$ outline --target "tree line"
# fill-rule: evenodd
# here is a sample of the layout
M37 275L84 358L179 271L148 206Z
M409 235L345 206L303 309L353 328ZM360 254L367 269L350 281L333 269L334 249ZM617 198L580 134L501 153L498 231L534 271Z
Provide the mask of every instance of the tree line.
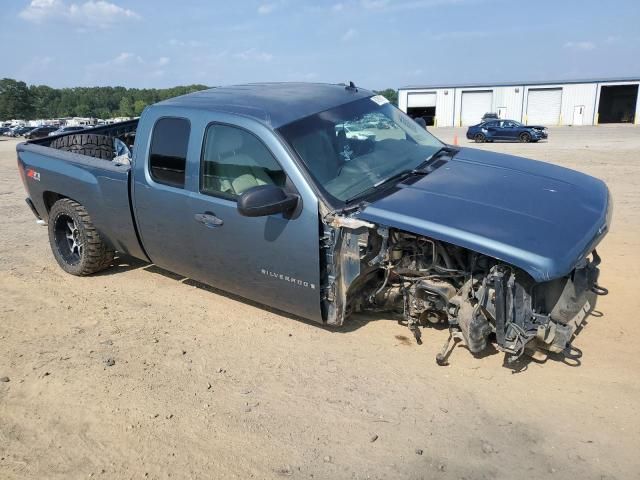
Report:
M19 119L29 120L68 117L81 117L110 118L122 116L127 117L139 116L143 109L148 105L173 97L209 88L204 85L192 85L161 89L143 89L119 87L92 87L54 88L43 85L27 85L25 82L3 77L0 81L0 120Z
M145 107L151 104L173 97L209 88L198 84L162 89L142 89L119 87L94 87L54 88L43 85L27 85L25 82L3 77L0 81L0 120L21 119L26 120L71 117L89 117L106 119L116 117L128 117L139 116ZM397 92L393 89L386 89L378 92L397 105Z

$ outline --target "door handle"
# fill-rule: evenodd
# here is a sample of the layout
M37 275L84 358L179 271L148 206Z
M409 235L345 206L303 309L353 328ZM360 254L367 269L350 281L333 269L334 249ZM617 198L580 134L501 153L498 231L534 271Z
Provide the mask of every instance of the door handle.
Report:
M223 225L223 220L217 217L211 212L206 212L204 213L199 213L194 215L195 220L209 228L214 228L219 227Z

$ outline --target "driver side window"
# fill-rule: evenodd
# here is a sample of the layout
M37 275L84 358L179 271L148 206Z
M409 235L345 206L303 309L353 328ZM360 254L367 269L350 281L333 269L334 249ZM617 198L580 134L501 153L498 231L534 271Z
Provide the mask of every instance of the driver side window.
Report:
M200 182L200 189L202 193L230 198L235 198L252 187L270 184L284 187L286 175L266 146L256 137L248 131L233 126L213 124L206 129L201 165Z

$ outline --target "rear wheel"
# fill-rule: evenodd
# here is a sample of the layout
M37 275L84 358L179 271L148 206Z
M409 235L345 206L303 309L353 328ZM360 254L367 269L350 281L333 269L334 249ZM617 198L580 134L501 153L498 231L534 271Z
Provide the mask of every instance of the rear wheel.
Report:
M90 217L84 206L70 199L61 199L54 204L50 212L48 228L50 244L54 257L63 270L71 274L81 276L92 274L108 267L113 260L115 252L104 243L92 222Z
M479 133L475 135L474 139L476 143L484 143L486 140L485 134Z
M529 133L525 132L523 132L520 136L519 138L520 142L525 143L529 143L531 140L531 136Z
M70 134L53 140L49 147L57 149L107 160L111 160L115 157L114 148L114 141L112 137L104 135L94 134Z

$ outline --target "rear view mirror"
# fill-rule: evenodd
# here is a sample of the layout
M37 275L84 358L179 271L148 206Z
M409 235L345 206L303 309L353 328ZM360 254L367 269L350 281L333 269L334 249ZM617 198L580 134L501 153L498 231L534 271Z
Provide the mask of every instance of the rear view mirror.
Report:
M419 124L422 128L426 128L426 121L421 117L418 117L414 118L414 121Z
M280 213L288 213L293 211L297 206L300 198L296 195L286 193L282 188L274 185L263 185L248 189L239 196L237 203L237 209L242 216L253 217L265 216Z

